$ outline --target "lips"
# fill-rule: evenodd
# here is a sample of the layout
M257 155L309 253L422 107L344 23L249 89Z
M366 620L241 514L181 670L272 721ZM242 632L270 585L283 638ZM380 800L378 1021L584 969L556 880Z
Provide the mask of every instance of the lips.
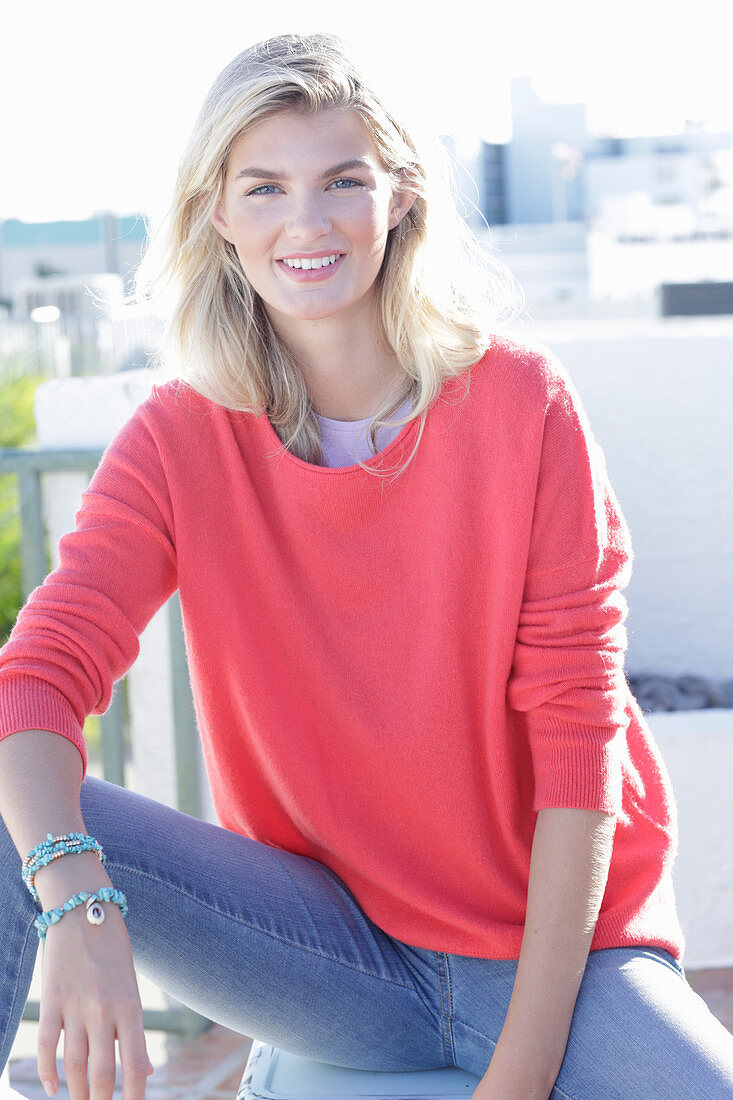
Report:
M331 252L318 254L295 254L282 257L281 260L289 267L299 269L308 269L324 267L336 261L342 253L338 250L332 250Z
M300 282L319 282L330 278L342 265L346 257L345 254L339 254L332 252L323 252L319 254L301 254L289 255L286 259L315 259L338 254L338 260L323 267L306 269L289 267L285 262L285 258L276 260L278 268L291 278Z

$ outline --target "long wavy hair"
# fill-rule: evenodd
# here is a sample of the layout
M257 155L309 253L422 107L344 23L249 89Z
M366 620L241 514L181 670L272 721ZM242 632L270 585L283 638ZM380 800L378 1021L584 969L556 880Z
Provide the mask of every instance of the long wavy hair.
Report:
M421 149L366 83L342 40L331 34L282 35L257 43L235 57L216 79L206 97L180 164L169 213L152 239L137 273L136 296L165 315L166 326L157 361L201 394L226 408L267 415L283 445L307 463L323 464L322 433L300 369L270 323L262 301L245 276L235 250L214 228L210 217L221 197L229 154L236 140L259 122L285 110L316 111L333 107L356 112L367 126L395 191L406 186L417 196L407 214L389 234L377 282L379 336L386 341L404 370L404 384L386 398L369 425L369 438L375 452L377 432L383 424L403 424L420 415L422 420L413 451L398 473L411 461L422 435L427 408L436 400L446 379L457 376L481 358L497 329L518 311L518 288L507 268L481 246L458 211L453 191L453 170L446 151L437 138ZM408 398L411 412L405 417L390 420Z

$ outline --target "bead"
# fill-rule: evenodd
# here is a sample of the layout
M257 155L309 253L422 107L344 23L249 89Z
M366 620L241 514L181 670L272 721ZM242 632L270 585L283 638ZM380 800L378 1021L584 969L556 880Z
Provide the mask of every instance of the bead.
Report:
M51 862L68 854L75 854L94 849L103 865L106 861L106 856L98 842L95 838L83 833L72 833L55 837L49 833L47 839L34 847L22 863L21 873L24 881L34 900L40 904L40 899L34 885L35 875L40 868L47 865Z
M127 900L125 896L120 890L110 887L104 887L94 893L80 892L70 899L61 907L39 914L34 922L40 940L45 940L47 929L52 924L57 923L65 913L79 905L86 904L86 910L87 920L92 924L102 924L106 914L100 902L106 901L111 902L118 906L124 919L128 910Z

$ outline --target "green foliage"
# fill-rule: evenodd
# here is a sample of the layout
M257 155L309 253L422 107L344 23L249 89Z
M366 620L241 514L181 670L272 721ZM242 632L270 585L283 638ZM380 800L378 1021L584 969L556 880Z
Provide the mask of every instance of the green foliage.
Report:
M16 475L0 476L0 645L6 640L22 603L19 502ZM33 399L40 377L18 374L4 377L0 375L0 448L16 448L32 444L35 436L35 426L33 414Z
M0 476L0 647L6 642L23 602L20 539L19 493L16 474ZM33 407L36 385L45 378L43 374L29 373L27 360L12 361L8 357L0 361L0 448L20 448L35 445L35 426ZM101 724L99 716L91 715L85 720L84 731L90 761L95 763L101 759Z
M99 716L95 715L90 715L86 717L83 729L84 736L87 746L88 757L90 761L98 761L101 757L101 720Z

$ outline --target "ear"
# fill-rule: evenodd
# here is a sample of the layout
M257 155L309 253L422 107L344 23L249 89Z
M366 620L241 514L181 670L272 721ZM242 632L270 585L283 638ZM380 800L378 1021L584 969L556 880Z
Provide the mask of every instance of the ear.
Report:
M402 220L410 210L416 198L416 193L406 189L395 193L393 197L388 223L390 230L394 229Z
M210 216L211 223L221 236L230 243L234 242L224 213L223 200L219 200Z

